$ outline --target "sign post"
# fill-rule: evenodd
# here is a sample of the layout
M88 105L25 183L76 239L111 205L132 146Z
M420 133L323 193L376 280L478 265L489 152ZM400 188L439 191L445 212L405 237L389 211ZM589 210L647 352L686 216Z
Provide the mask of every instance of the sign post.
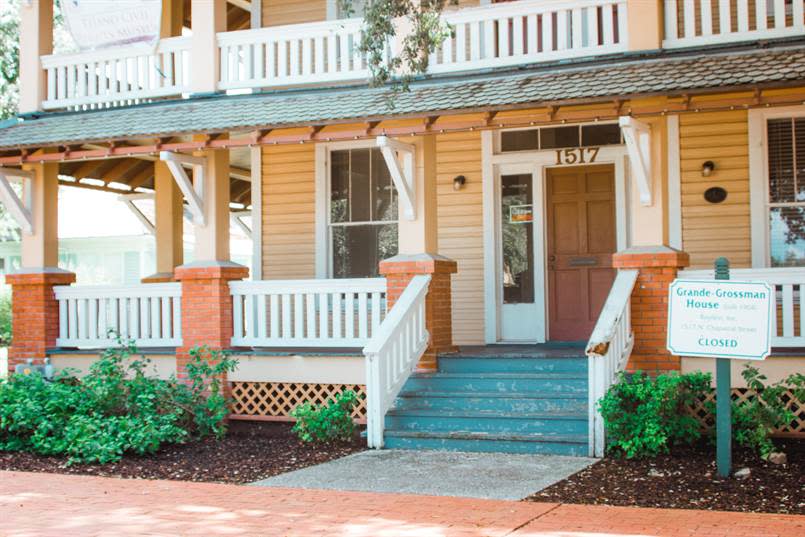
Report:
M718 357L716 361L716 424L717 446L717 472L720 477L728 477L731 473L732 452L731 447L732 432L731 421L731 364L729 358ZM729 261L724 257L719 257L715 262L715 280L729 280Z
M711 357L716 359L716 400L717 466L718 474L723 477L729 476L731 471L731 383L730 359L763 360L770 353L771 329L771 318L774 301L774 288L764 282L745 282L730 280L728 259L721 257L715 263L715 278L711 280L698 280L676 279L669 288L668 338L667 349L676 356Z

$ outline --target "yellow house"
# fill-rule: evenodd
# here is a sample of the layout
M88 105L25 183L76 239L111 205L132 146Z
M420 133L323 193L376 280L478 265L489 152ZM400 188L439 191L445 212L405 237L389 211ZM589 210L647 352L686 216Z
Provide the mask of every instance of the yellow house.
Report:
M805 323L800 300L805 271L805 131L805 17L803 0L607 0L464 2L442 14L454 32L431 56L428 73L389 100L389 88L369 88L367 60L358 48L362 19L342 19L335 0L162 1L161 37L156 45L132 44L62 55L52 55L52 4L43 0L21 5L20 116L0 130L0 195L23 230L23 270L7 279L14 287L15 330L9 365L50 356L56 366L84 365L119 332L155 358L161 373L182 375L188 349L201 343L237 352L241 365L230 377L237 418L281 419L303 399L321 400L347 386L364 391L369 445L601 454L604 432L593 405L619 369L712 370L712 359L674 357L666 348L667 286L675 277L709 278L715 258L728 257L734 279L766 281L776 288L772 354L761 366L773 381L805 367ZM155 192L158 254L153 276L137 286L111 288L71 286L72 275L57 268L56 190L59 184L127 193ZM254 266L244 267L230 262L227 238L233 212L251 211ZM196 262L182 264L182 210L193 216ZM798 420L783 432L805 432L805 407L792 402ZM20 198L9 185L19 178L25 186ZM743 389L735 361L735 389Z

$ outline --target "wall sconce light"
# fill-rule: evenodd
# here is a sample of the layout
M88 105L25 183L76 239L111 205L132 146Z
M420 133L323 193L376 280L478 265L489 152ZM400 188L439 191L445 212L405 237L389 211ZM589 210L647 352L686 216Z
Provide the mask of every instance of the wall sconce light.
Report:
M453 185L453 190L458 191L462 189L466 182L466 177L462 175L459 175L454 178Z
M715 169L715 163L710 160L703 162L702 166L701 175L704 177L708 177L712 174Z

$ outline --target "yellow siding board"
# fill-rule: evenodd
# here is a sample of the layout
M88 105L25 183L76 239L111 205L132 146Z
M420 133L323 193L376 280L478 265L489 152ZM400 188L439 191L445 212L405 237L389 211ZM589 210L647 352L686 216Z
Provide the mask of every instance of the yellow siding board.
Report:
M265 279L280 279L311 278L315 276L315 248L314 209L315 205L314 150L313 145L264 146L262 174L263 188L263 273Z
M458 273L453 276L452 290L453 296L453 330L454 342L461 345L483 343L484 324L483 269L483 237L481 175L481 149L480 132L463 132L437 135L437 201L439 253L458 262ZM459 192L453 191L453 178L460 174L467 178L466 186Z
M291 24L296 24L326 20L326 0L295 0L291 1L271 0L262 0L262 20L263 26L273 26Z
M683 249L690 254L692 267L710 267L717 256L727 256L735 267L746 266L751 262L751 239L749 209L748 130L746 111L726 111L724 112L688 114L680 115L680 152ZM727 190L729 196L722 204L711 204L704 199L703 192L713 186L721 186ZM709 177L701 177L701 166L705 160L713 160L717 170Z

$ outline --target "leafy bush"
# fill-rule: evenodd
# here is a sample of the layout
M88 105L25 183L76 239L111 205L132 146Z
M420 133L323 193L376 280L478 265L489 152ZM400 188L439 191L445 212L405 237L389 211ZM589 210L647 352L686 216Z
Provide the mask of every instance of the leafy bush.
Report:
M700 438L701 433L699 421L689 413L688 408L691 404L710 390L711 375L698 372L681 375L673 373L660 375L653 379L641 371L630 375L621 373L618 380L599 402L599 408L605 423L608 449L624 455L628 458L652 456L668 452L670 446L684 443L689 444Z
M291 416L298 419L292 430L305 442L313 442L348 441L353 437L355 430L355 425L351 415L354 408L357 403L357 396L354 391L346 390L337 395L335 399L319 406L306 402L291 411Z
M732 401L732 414L733 436L737 444L756 450L761 456L766 457L775 450L770 436L773 431L794 419L794 415L786 406L784 395L789 389L798 401L805 402L805 374L795 373L777 383L766 385L767 377L759 372L757 368L747 364L742 372L748 388L754 395L742 402Z
M221 393L220 375L235 368L236 363L224 354L202 347L193 349L187 369L189 385L178 382L174 379L163 380L147 374L149 360L132 358L137 350L131 345L122 345L118 348L106 350L100 359L92 364L87 375L78 380L71 371L60 373L51 383L38 374L15 375L0 384L0 450L32 452L45 455L66 456L69 463L106 463L118 461L124 453L146 454L155 452L163 444L182 443L190 438L224 434L227 402Z
M7 346L11 345L12 329L11 298L11 293L0 293L0 346Z

